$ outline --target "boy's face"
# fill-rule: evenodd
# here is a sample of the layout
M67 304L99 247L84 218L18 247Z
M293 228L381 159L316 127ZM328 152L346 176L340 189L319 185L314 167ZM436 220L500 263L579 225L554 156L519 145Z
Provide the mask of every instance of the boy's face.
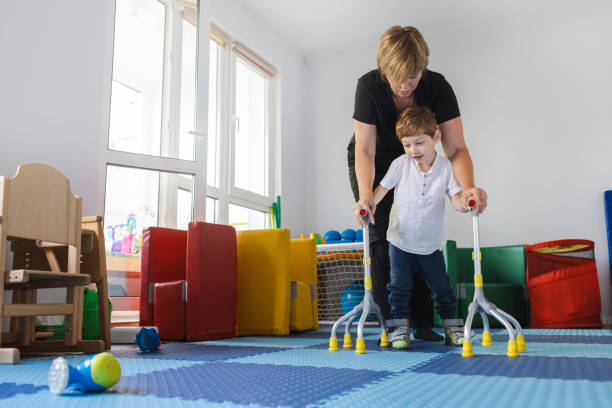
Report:
M419 164L430 165L433 161L435 157L435 145L440 139L440 131L437 129L433 137L426 134L405 137L401 139L405 153Z

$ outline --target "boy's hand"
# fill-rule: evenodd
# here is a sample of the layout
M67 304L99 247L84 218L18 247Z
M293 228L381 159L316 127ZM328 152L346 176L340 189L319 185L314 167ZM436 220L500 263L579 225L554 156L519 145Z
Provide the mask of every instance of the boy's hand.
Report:
M361 227L364 227L366 224L362 217L361 218L360 212L363 208L367 211L370 222L374 225L374 219L373 215L376 209L376 206L372 198L363 198L358 201L352 208L352 210L357 221Z
M476 214L482 213L487 206L487 196L486 192L482 189L477 187L473 187L462 191L461 199L464 207L468 212L470 209L468 202L471 198L475 199L478 204L477 208L474 210Z

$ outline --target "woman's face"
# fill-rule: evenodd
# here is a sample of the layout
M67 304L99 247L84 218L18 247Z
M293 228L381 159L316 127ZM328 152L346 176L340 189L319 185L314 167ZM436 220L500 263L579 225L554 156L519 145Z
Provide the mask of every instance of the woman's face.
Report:
M422 76L422 71L421 71L407 79L402 82L389 78L388 79L391 88L395 96L402 98L406 98L412 95L418 84Z

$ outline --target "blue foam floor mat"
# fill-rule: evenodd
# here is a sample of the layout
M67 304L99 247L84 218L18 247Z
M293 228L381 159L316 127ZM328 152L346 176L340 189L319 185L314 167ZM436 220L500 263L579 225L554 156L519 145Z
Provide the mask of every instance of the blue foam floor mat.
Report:
M612 330L524 330L528 349L518 358L506 358L507 336L503 330L493 330L493 347L481 347L479 330L473 340L475 358L461 358L461 348L445 347L442 343L414 342L412 350L399 352L377 346L378 329L367 328L365 332L367 353L359 356L351 349L327 352L329 329L282 337L249 337L194 343L167 343L156 353L143 354L134 346L114 347L112 351L122 365L122 378L116 386L105 392L80 395L58 396L49 393L46 376L52 357L24 358L18 366L0 365L0 407L123 407L144 406L148 407L252 407L469 407L480 406L515 407L609 407L612 396ZM70 364L77 364L83 356L68 355ZM342 344L343 330L338 337Z

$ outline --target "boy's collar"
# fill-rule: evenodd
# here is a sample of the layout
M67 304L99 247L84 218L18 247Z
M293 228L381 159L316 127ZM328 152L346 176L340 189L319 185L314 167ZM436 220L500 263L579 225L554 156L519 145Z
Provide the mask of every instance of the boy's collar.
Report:
M435 151L434 150L435 155L431 165L429 169L425 172L422 171L419 166L417 162L410 157L408 156L409 159L413 164L416 168L419 173L426 175L431 173L438 160L437 161L438 153Z

